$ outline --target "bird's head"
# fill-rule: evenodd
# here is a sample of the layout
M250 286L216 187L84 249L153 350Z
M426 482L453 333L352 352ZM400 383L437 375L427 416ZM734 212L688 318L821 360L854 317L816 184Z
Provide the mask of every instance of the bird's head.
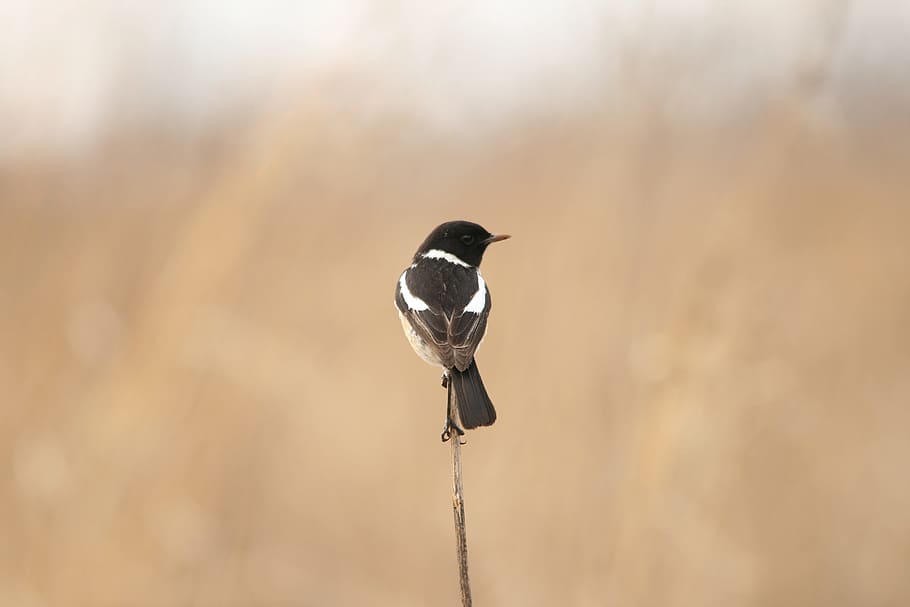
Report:
M416 256L421 256L431 251L436 250L453 255L462 261L472 266L479 266L486 248L492 243L511 238L504 234L496 235L492 234L478 224L466 221L451 221L440 225L430 233L418 250Z

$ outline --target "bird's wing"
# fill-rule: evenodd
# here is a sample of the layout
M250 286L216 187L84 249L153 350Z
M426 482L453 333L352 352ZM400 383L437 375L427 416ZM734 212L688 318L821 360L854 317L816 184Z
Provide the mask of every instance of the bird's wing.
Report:
M479 311L465 311L453 315L448 326L447 342L454 349L454 366L463 371L469 367L476 351L483 339L485 332L488 317L491 306L491 299L488 292L484 292L484 304L482 308L474 308Z
M399 283L395 298L396 306L403 316L408 320L411 327L423 341L435 351L440 361L445 367L450 368L456 364L454 352L448 341L450 321L443 311L427 304L422 300L416 299Z
M434 349L441 363L448 368L455 367L462 371L469 367L475 352L483 339L491 306L491 298L482 277L477 275L476 289L472 293L457 297L452 310L445 310L446 304L440 304L438 299L421 291L421 281L414 283L406 270L402 275L396 290L396 304L401 313L408 319L412 328L423 341Z

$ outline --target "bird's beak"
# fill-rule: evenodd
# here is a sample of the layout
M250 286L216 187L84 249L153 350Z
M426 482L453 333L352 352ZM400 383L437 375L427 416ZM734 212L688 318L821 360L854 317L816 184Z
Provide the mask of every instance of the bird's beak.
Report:
M505 234L500 234L498 235L492 235L484 241L486 245L496 242L508 239L512 236Z

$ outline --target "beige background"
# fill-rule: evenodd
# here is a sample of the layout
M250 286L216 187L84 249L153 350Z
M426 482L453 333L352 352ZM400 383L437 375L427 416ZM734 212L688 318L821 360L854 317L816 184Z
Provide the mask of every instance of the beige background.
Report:
M770 90L754 111L723 119L683 120L649 63L631 65L613 101L498 123L490 133L460 137L428 128L403 104L355 124L349 100L371 96L371 87L347 71L262 107L206 123L192 132L157 121L119 126L77 153L7 156L0 179L0 606L455 605L458 600L447 447L438 442L445 404L437 372L417 359L404 340L392 303L395 280L427 232L443 220L468 218L514 238L489 250L483 268L495 305L478 362L500 417L493 427L469 433L464 451L469 554L477 605L805 606L910 604L910 484L910 284L908 122L892 89L876 89L882 101L835 110L819 88L830 73L810 60L808 77Z

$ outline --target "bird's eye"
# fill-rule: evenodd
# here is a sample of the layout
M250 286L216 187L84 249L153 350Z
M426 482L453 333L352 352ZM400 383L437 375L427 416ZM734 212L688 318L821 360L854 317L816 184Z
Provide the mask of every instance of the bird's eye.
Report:
M466 235L462 235L460 238L461 242L466 245L469 246L473 244L475 239L473 235L467 234Z

